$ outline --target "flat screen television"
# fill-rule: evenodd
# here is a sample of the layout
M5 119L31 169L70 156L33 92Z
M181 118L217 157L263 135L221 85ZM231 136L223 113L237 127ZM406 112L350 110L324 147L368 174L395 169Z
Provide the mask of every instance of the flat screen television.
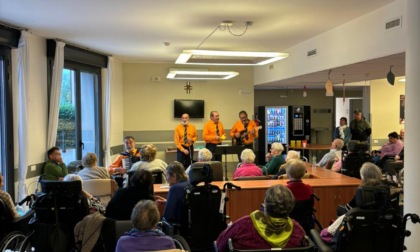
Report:
M174 102L174 117L177 118L181 118L182 114L186 113L189 114L190 118L204 118L204 100L197 100L179 99L175 99Z

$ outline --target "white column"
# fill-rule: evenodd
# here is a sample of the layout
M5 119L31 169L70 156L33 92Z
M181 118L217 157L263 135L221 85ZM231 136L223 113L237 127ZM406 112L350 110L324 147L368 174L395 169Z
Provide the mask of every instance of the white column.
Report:
M420 121L420 82L420 30L418 25L420 24L420 1L416 0L407 0L407 15L406 22L407 26L406 75L406 95L405 106L406 119L405 132L405 167L404 171L405 175L404 194L404 213L415 213L420 215L420 178L419 153L420 133L419 129ZM411 236L406 238L405 243L409 251L418 251L420 247L420 224L412 225L410 221L406 228L412 232Z

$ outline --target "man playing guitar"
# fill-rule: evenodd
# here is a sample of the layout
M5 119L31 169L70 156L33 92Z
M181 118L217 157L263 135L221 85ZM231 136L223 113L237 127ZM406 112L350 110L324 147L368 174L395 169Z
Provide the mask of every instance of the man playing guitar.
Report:
M237 121L233 126L230 132L230 135L232 139L232 145L244 145L246 148L253 149L253 143L254 139L258 137L258 130L261 129L261 125L257 127L255 121L249 120L246 111L241 111L240 110L239 115L240 120Z

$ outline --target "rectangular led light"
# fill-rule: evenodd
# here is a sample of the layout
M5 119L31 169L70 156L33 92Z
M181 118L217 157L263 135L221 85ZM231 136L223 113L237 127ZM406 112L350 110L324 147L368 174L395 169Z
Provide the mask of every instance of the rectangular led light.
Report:
M198 71L190 70L178 70L170 69L166 79L192 80L224 80L232 78L238 75L239 74L238 72L228 71L208 71L196 70Z
M290 55L286 53L270 52L256 52L234 51L225 51L203 50L184 50L177 59L175 63L178 64L208 65L227 65L248 66L265 65L288 57Z

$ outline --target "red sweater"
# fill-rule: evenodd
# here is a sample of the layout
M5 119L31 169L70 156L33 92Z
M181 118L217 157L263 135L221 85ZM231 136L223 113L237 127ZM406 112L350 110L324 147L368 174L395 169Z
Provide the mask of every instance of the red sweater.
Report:
M307 200L311 198L312 194L314 193L313 190L312 186L305 184L300 180L295 180L297 181L288 181L286 187L290 189L293 194L295 198L295 201Z

